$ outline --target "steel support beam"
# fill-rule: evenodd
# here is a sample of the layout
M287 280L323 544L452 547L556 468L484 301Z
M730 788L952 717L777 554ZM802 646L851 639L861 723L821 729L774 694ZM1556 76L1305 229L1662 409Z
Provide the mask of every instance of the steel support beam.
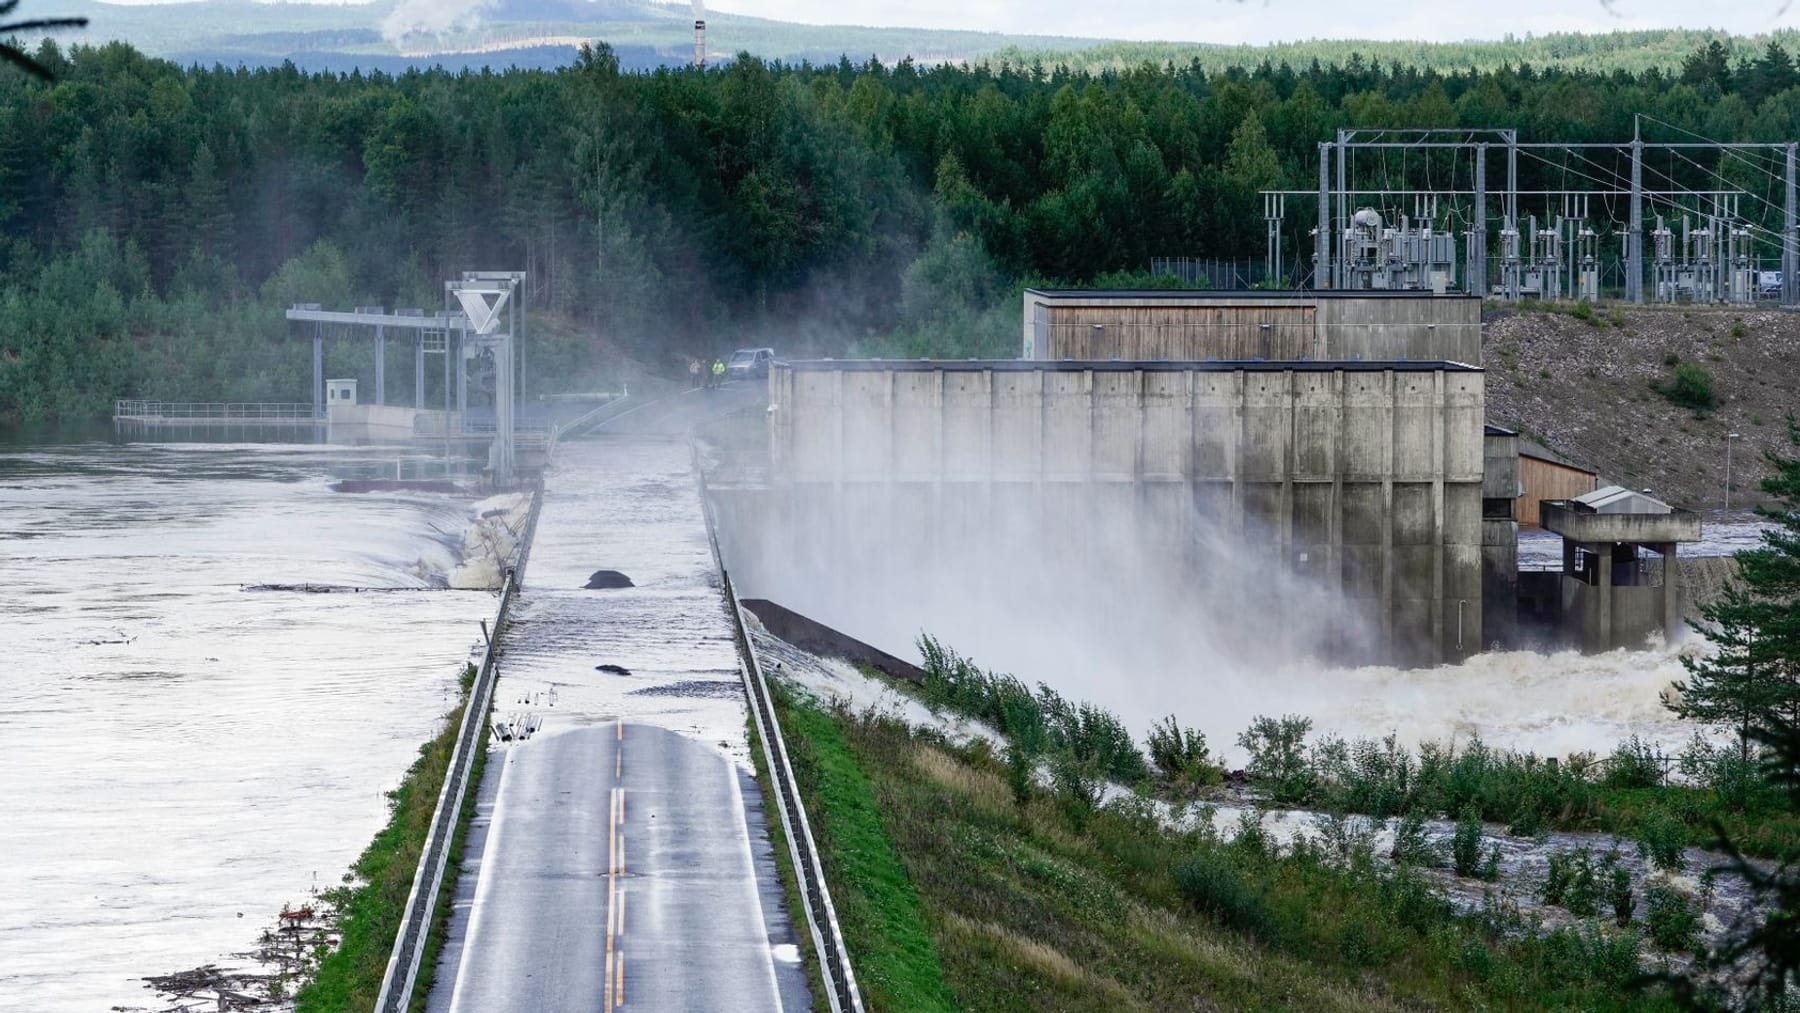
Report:
M1488 145L1485 141L1476 145L1474 178L1475 200L1470 258L1467 268L1466 288L1470 295L1485 296L1487 289L1487 267L1486 157Z
M1344 233L1347 228L1350 211L1347 207L1347 162L1348 150L1345 131L1341 129L1338 133L1336 174L1337 180L1336 214L1334 225L1334 247L1336 251L1333 267L1334 288L1344 288L1343 268L1347 259L1347 251L1344 247Z
M1642 235L1643 230L1642 211L1642 162L1644 146L1642 140L1634 138L1631 147L1632 158L1630 210L1626 247L1627 255L1625 297L1627 301L1641 304L1644 300L1643 288Z
M313 418L318 419L324 418L324 391L322 353L322 336L321 325L315 324L313 336L312 361L313 371Z
M1331 146L1329 142L1319 142L1319 176L1317 222L1317 230L1315 236L1315 266L1313 288L1319 290L1333 288L1329 274L1331 245L1330 240L1330 158Z
M1800 145L1790 141L1786 147L1784 228L1783 233L1783 276L1782 283L1783 303L1790 306L1800 304L1800 253L1800 221L1796 220L1800 212L1800 207L1797 203L1797 151Z

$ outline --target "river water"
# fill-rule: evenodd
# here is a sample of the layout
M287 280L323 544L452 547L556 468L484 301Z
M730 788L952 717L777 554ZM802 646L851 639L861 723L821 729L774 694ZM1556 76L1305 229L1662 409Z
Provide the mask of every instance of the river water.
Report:
M428 590L434 577L453 568L471 504L451 496L333 493L333 476L393 474L395 452L300 446L82 444L0 448L0 686L0 798L0 1010L100 1010L158 1005L139 978L214 963L233 967L282 905L336 884L386 818L385 798L454 701L456 677L495 602L488 592ZM300 583L416 589L391 593L304 594L242 590L244 585Z

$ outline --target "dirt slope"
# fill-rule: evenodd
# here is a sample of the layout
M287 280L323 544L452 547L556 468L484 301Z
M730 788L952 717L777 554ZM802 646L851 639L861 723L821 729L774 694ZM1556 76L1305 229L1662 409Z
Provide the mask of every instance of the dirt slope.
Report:
M1724 505L1726 433L1739 433L1732 452L1733 512L1761 498L1756 486L1768 469L1761 455L1768 449L1796 452L1786 441L1785 414L1800 409L1800 314L1770 309L1707 307L1604 308L1586 319L1563 312L1494 310L1483 327L1483 364L1488 370L1488 421L1510 427L1600 472L1602 480L1642 489L1678 506L1712 513ZM1672 404L1650 388L1672 376L1676 362L1698 365L1712 375L1720 404L1703 415Z

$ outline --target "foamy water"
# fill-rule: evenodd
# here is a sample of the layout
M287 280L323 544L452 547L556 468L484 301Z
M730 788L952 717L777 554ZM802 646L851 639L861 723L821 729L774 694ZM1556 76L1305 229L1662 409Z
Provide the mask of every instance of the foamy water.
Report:
M243 591L242 585L308 583L371 587L423 587L422 571L447 572L468 517L468 504L442 496L340 495L327 489L330 476L379 468L381 452L302 447L85 445L0 450L0 636L7 660L0 706L0 787L8 808L0 829L0 1010L105 1010L116 1005L158 1007L138 978L214 962L231 966L282 904L335 884L385 819L384 792L393 787L453 701L456 675L494 599L484 592L309 594Z

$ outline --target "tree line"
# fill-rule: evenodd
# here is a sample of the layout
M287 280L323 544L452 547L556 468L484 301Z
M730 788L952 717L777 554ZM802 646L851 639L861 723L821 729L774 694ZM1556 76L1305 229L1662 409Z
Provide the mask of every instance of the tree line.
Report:
M747 343L818 354L1007 354L1016 335L1016 288L1026 282L1140 281L1152 257L1260 258L1265 237L1259 189L1316 186L1319 142L1346 126L1516 127L1524 140L1561 141L1627 139L1640 111L1665 130L1739 141L1800 137L1800 71L1774 41L1752 60L1711 45L1695 53L1680 72L1598 73L1519 66L1456 72L1366 61L1205 69L1198 63L1088 72L1061 65L778 64L743 55L724 68L625 73L603 43L562 71L330 75L280 68L179 67L117 44L64 50L45 42L32 55L55 79L0 75L0 419L33 420L101 413L116 395L194 399L304 399L306 354L280 340L288 302L439 306L442 280L468 268L529 270L548 385L587 383L606 356L627 355L661 369ZM1450 158L1358 167L1364 183L1444 186L1468 170ZM1698 187L1720 172L1770 183L1736 162L1663 167ZM1552 185L1571 170L1543 158L1521 162L1522 185ZM1301 209L1285 225L1290 257L1305 255L1310 214ZM343 369L362 369L351 350L333 350Z

